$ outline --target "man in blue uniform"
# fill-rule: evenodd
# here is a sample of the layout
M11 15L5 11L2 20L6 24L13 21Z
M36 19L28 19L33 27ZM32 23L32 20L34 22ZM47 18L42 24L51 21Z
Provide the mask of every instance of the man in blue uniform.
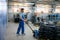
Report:
M21 13L19 14L19 17L20 19L19 19L19 26L17 30L17 34L19 34L19 32L21 31L22 35L26 34L24 33L24 9L23 8L21 8ZM21 31L22 30L22 31Z

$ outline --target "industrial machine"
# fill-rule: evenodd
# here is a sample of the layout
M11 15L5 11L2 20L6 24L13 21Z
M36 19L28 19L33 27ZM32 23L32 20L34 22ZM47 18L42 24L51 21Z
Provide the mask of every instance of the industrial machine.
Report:
M58 22L60 19L60 14L58 13L52 13L54 14L50 14L49 13L48 18L49 21Z
M49 22L45 24L42 22L40 22L40 27L38 33L38 40L42 40L40 39L45 40L49 40L47 39L52 40L59 40L60 38L60 26L59 26L54 23L49 23Z

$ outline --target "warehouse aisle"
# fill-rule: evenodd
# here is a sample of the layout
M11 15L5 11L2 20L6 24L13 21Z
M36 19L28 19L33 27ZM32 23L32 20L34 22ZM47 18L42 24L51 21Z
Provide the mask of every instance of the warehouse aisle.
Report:
M18 25L18 23L8 22L6 33L5 38L5 40L38 40L36 39L32 36L33 34L29 27L25 24L25 31L26 35L24 36L17 36L16 33Z

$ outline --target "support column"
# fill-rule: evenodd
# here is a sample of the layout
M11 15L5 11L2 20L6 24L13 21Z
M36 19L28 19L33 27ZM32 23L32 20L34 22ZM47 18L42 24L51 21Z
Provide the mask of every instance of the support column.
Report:
M0 0L0 40L5 40L4 36L5 37L6 28L7 20L7 4L6 0Z

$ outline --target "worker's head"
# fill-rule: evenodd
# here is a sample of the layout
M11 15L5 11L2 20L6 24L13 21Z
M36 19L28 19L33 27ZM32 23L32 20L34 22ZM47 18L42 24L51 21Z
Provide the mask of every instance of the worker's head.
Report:
M35 11L34 16L37 16L37 12L36 13Z
M21 8L21 12L24 12L24 8Z
M45 12L41 11L42 14Z
M19 12L19 10L16 11Z

